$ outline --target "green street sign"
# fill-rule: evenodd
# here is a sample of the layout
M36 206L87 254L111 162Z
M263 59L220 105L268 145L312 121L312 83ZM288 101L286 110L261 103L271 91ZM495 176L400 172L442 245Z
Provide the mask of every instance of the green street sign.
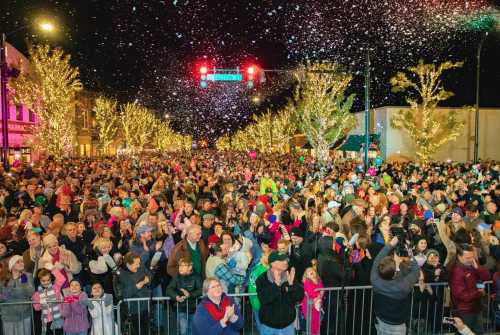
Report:
M212 74L207 74L207 80L210 81L242 81L243 77L241 73L210 73Z

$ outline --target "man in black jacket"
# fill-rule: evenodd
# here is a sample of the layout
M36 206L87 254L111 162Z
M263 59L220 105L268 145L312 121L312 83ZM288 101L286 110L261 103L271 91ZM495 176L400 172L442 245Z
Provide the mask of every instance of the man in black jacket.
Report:
M302 278L306 268L312 266L313 253L312 249L309 244L304 241L304 232L300 228L296 227L291 230L290 236L292 243L290 250L290 267L293 267L295 270L295 281L302 283Z
M270 268L258 277L256 281L257 294L261 304L259 315L261 323L260 335L293 335L295 332L293 324L296 317L296 311L295 306L304 298L304 290L301 284L294 282L295 273L295 269L291 268L288 272L288 256L274 251L269 255L268 260Z
M374 311L376 316L376 327L378 335L387 334L406 334L406 323L410 315L411 295L414 286L417 282L419 277L419 267L414 257L412 257L409 268L402 272L399 268L401 261L399 255L389 256L389 254L398 243L398 238L394 237L379 253L375 259L372 268L370 278L373 288Z

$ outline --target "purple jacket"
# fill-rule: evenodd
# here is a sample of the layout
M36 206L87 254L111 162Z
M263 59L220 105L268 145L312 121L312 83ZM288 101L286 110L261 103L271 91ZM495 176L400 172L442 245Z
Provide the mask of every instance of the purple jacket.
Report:
M78 301L70 302L65 302L61 304L61 313L64 318L64 322L63 329L66 333L73 333L86 332L89 328L89 324L87 306L89 302L87 294L81 291Z

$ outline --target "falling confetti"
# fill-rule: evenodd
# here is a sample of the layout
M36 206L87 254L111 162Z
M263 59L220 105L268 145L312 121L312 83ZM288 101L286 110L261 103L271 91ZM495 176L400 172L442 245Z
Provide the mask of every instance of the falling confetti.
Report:
M243 127L251 120L251 115L269 107L285 103L294 79L289 72L266 72L266 82L250 90L241 84L210 84L207 89L200 89L196 65L201 60L207 60L219 68L236 68L253 61L266 69L291 70L298 64L308 60L327 60L341 63L355 75L351 89L358 94L355 107L362 110L363 74L367 49L371 53L373 106L394 103L387 80L395 71L414 63L422 57L429 61L465 58L477 43L478 35L468 31L467 23L474 18L496 11L491 1L483 0L382 0L378 1L356 0L334 1L309 0L241 1L211 2L206 0L194 1L151 1L135 2L118 0L94 1L89 6L52 0L51 6L68 27L64 37L57 42L72 54L72 58L80 67L85 84L90 90L103 91L124 101L139 101L162 115L168 114L173 126L179 131L210 140ZM1 10L1 19L11 27L40 10L35 6L22 7L15 0L8 0L4 6L13 10ZM90 13L90 22L78 18L81 13ZM36 36L35 41L46 41ZM259 95L259 104L253 97ZM478 20L476 25L486 22ZM34 32L18 38L28 37Z

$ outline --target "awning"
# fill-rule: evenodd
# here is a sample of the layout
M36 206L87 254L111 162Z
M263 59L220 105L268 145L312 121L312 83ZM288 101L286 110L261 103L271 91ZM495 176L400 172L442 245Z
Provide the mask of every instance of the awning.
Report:
M345 151L352 151L359 152L361 149L364 143L365 139L364 135L350 135L346 138L348 139L342 144L344 145L340 146L338 150ZM378 143L380 136L379 134L370 134L370 143Z

